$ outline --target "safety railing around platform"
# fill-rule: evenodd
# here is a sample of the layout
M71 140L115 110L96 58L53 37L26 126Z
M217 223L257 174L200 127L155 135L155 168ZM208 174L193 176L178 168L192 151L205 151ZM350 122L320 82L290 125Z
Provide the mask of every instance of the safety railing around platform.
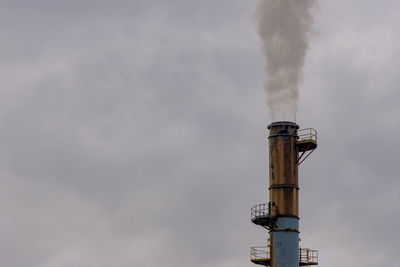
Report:
M277 207L276 206L273 202L268 202L270 203L265 203L257 205L251 208L251 220L253 221L258 218L271 216L275 216L277 211Z
M315 129L311 128L306 128L304 129L298 130L298 138L299 136L298 142L303 142L310 141L317 142L317 132Z
M316 250L312 250L308 248L299 248L299 265L304 266L318 265L318 251ZM264 246L256 246L250 248L250 257L251 261L255 262L258 261L267 261L271 260L270 251L270 247Z
M257 246L255 247L251 247L250 252L250 257L252 261L257 260L265 260L270 259L270 256L269 247L263 246Z
M302 263L302 265L317 265L318 263L318 251L316 250L312 250L308 248L300 248L299 251L299 255L300 263Z

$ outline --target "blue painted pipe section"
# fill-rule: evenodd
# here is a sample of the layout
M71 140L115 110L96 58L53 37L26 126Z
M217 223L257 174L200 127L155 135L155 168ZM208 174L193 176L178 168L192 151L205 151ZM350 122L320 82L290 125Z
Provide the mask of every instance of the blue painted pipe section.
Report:
M290 228L294 229L299 230L299 219L294 217L278 217L276 223L277 228Z
M273 251L272 250L273 256L272 255L273 263L272 267L299 267L299 231L298 233L299 225L299 219L291 217L278 217L276 224L277 227L271 232Z

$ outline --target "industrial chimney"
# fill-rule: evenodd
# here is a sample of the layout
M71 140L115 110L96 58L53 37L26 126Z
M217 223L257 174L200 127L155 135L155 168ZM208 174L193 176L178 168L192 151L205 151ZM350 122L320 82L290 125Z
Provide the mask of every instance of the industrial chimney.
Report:
M282 121L273 123L268 126L269 134L269 203L255 206L251 209L251 221L269 230L269 238L266 246L260 247L252 247L250 253L251 261L256 264L274 267L292 267L318 265L318 251L299 247L299 195L298 166L317 148L317 134L315 130L311 128L300 130L298 125L293 122Z

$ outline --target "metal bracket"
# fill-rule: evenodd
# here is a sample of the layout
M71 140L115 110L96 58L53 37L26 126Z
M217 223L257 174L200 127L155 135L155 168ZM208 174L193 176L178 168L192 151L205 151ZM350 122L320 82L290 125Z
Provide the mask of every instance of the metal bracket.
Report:
M308 144L306 148L298 158L297 161L297 166L299 166L301 164L314 152L315 148L310 151L305 157L304 159L303 157L310 147L312 145Z

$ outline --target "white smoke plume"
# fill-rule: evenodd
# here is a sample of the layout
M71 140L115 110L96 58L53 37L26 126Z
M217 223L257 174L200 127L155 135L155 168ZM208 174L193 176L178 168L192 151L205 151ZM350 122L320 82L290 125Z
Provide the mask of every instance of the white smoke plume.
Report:
M299 86L302 80L304 62L308 46L308 39L311 26L313 21L311 11L312 6L315 4L316 0L259 0L257 8L257 20L258 32L262 41L262 49L266 57L266 66L267 78L265 84L265 89L268 98L267 102L271 116L295 116L297 110L299 90Z

